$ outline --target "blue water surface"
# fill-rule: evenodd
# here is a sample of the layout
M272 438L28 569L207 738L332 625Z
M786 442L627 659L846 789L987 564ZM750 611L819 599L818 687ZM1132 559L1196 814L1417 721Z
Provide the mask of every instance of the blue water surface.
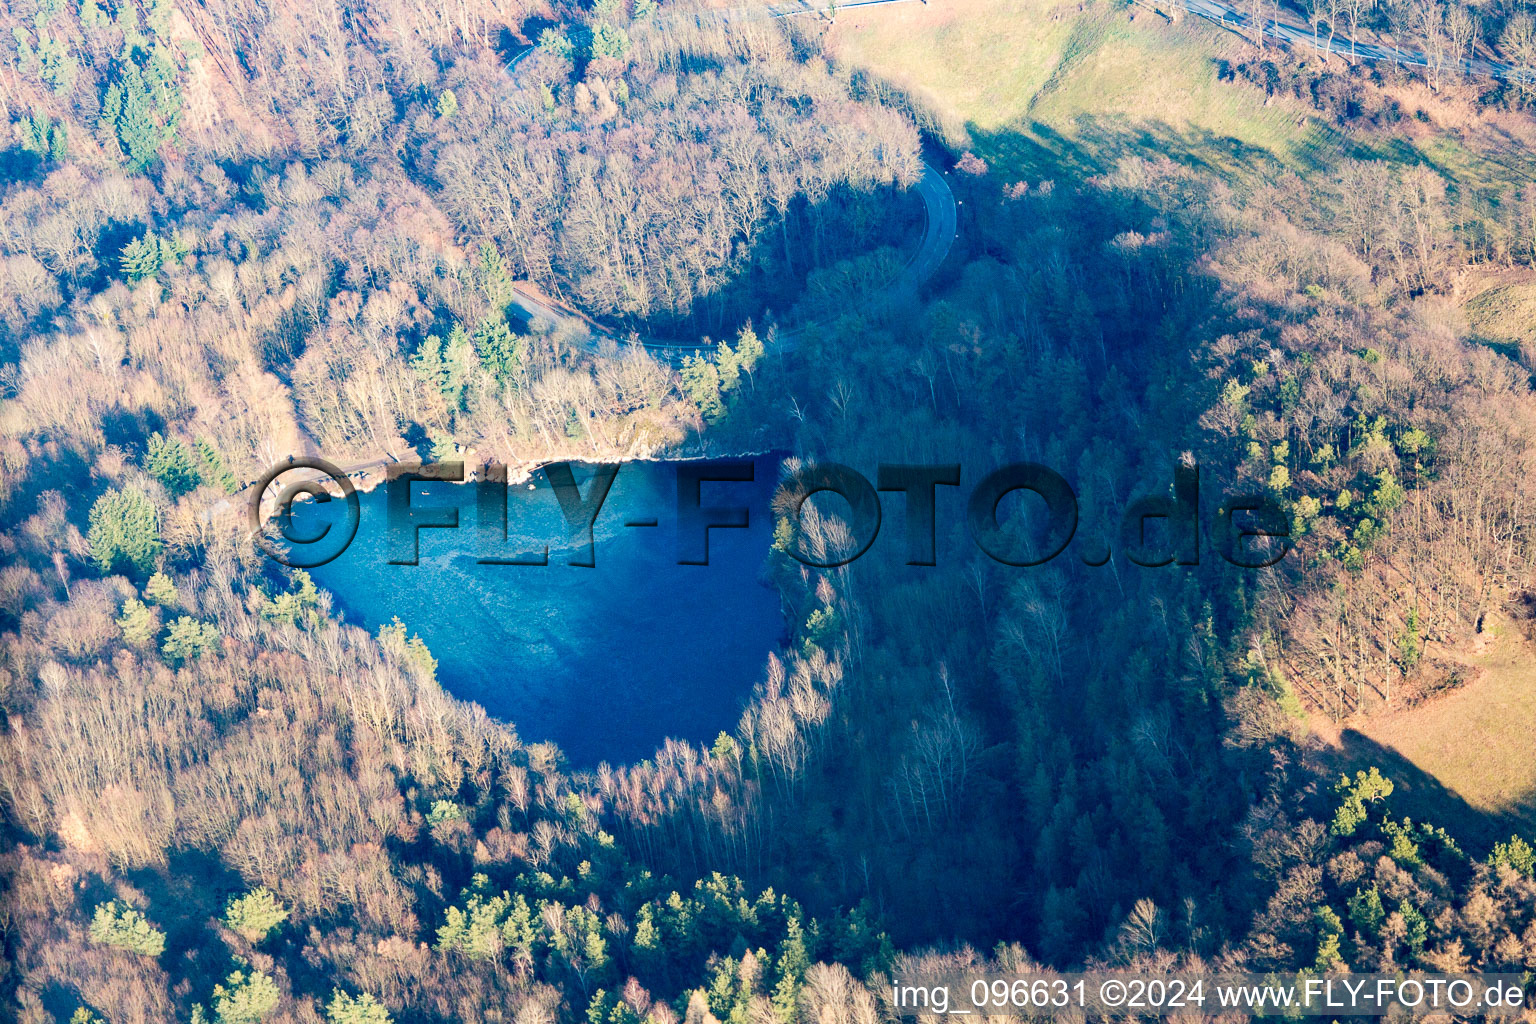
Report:
M785 636L778 595L762 581L772 536L768 499L777 478L778 458L757 457L753 482L704 482L702 505L749 507L748 528L709 530L709 565L678 565L676 462L635 462L622 465L595 523L591 569L567 564L587 552L571 545L555 496L543 474L508 489L508 541L500 556L550 549L548 566L479 564L475 485L413 482L412 506L459 509L459 528L419 530L419 565L388 564L386 488L359 495L362 516L356 539L338 559L310 571L318 584L333 594L346 619L374 631L398 617L438 658L438 678L447 690L513 725L525 741L555 740L577 768L645 759L668 736L709 744L720 731L734 728L753 683L761 678L767 655ZM340 518L341 502L296 507L293 525L301 532ZM575 467L585 495L591 470ZM625 526L651 518L656 526Z

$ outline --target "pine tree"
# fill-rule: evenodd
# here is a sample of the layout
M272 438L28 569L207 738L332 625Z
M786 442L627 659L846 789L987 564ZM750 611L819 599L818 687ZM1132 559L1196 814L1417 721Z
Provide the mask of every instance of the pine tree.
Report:
M740 365L737 355L724 340L718 343L714 357L721 393L727 395L735 391L739 383Z
M162 606L169 606L177 604L179 599L177 589L171 578L163 572L156 572L150 578L145 589L145 594L155 603Z
M488 896L484 890L489 881L484 875L477 874L470 888L464 891L467 898L463 907L450 906L447 910L445 923L438 928L436 948L443 952L457 952L472 960L492 960L500 956L505 944L503 921L512 905L512 898L504 891L498 896Z
M178 666L212 652L219 646L220 636L217 627L210 623L203 623L189 616L182 616L170 624L167 636L162 645L162 652L170 664Z
M1422 652L1421 625L1417 606L1410 608L1402 630L1397 637L1400 669L1405 677L1411 674L1421 660Z
M237 479L211 441L203 437L199 437L194 442L193 446L198 462L198 468L201 479L205 482L217 483L227 494L234 494L239 488Z
M684 392L707 422L714 423L724 416L725 409L721 399L719 374L714 362L707 358L691 354L685 359L680 371Z
M166 942L165 933L152 925L140 912L121 901L114 899L96 908L89 930L91 941L123 949L145 956L156 957L164 951Z
M223 918L225 925L253 944L260 942L289 917L289 912L269 889L262 887L229 901Z
M283 622L293 625L310 622L319 604L319 592L309 573L301 569L295 570L288 590L278 595L262 607L262 615L272 621Z
M1341 797L1341 802L1331 825L1332 834L1341 837L1351 836L1369 817L1367 805L1379 802L1390 796L1394 788L1391 780L1382 776L1376 767L1371 767L1368 773L1360 770L1353 781L1344 775L1334 787L1335 793Z
M531 965L536 934L536 929L528 903L522 894L514 894L511 900L506 917L502 924L502 935L504 944L510 952L514 962Z
M258 970L252 969L248 973L238 970L231 973L222 984L214 985L212 1004L217 1024L258 1024L274 1012L280 1000L280 992L271 977Z
M1399 902L1399 912L1402 916L1405 928L1405 939L1411 951L1416 955L1422 953L1428 938L1428 922L1424 914L1406 898Z
M636 965L643 974L655 973L665 964L666 954L662 944L661 931L656 924L655 911L652 905L648 903L642 905L636 913L630 946L630 950Z
M1342 963L1340 943L1343 933L1343 924L1338 914L1332 907L1323 906L1316 909L1315 919L1318 935L1318 948L1314 963L1315 970L1324 973L1336 971Z
M162 146L174 140L180 119L182 102L177 81L177 66L172 51L140 34L136 26L125 22L122 26L127 43L114 77L102 98L100 124L115 136L132 170L142 173L157 160ZM125 12L119 7L123 18L135 18L131 11Z
M461 324L455 324L443 349L442 361L443 371L443 395L453 407L462 409L467 386L477 365L477 361L472 340Z
M63 9L63 4L44 4L31 20L38 34L35 40L20 24L12 29L20 67L36 75L49 85L58 96L65 96L73 89L80 63L72 52L65 35L53 35L54 20Z
M442 342L437 336L429 336L424 339L411 359L412 368L418 379L426 383L439 393L447 397L446 371L442 359Z
M157 511L152 500L140 489L130 487L105 493L94 503L90 512L87 540L93 561L105 573L124 567L146 573L152 568L162 549Z
M406 640L406 628L399 618L395 617L390 624L381 627L378 634L381 646L387 652L416 667L418 671L431 678L435 678L435 670L438 663L432 656L425 642L418 636L413 636Z
M54 124L45 113L34 116L23 117L21 124L23 135L22 149L43 158L61 162L67 154L67 127L62 123Z
M82 0L80 7L80 19L83 27L90 30L100 29L109 27L111 23L110 17L103 8L96 0Z
M742 328L738 334L735 350L736 358L741 371L751 375L762 357L766 349L750 323Z
M481 322L474 335L474 346L479 362L502 383L508 382L523 364L526 351L526 339L514 334L503 316L498 315Z
M780 943L778 960L776 965L779 977L771 998L771 1002L776 1015L783 1024L792 1024L798 1017L798 997L805 973L810 965L810 957L802 925L798 916L791 916L786 923L787 937Z
M120 268L129 282L134 283L157 276L163 265L162 253L158 238L150 231L126 244L122 250L119 259Z
M167 439L157 431L150 438L144 464L146 471L163 485L174 499L193 490L203 481L191 452L185 444L177 439Z
M159 611L151 608L135 598L129 598L124 605L122 614L116 621L126 640L131 646L142 648L150 646L159 630Z
M1385 920L1385 911L1378 886L1374 882L1371 886L1360 890L1348 900L1348 908L1351 919L1358 930L1365 934L1374 935Z
M567 34L556 28L545 28L541 33L536 44L539 50L567 61L573 60L575 55L575 46Z
M1487 862L1492 865L1505 865L1527 877L1536 876L1536 850L1522 838L1517 835L1512 837L1507 843L1501 842L1494 845Z
M505 262L499 250L493 245L487 242L479 246L479 262L482 285L488 299L502 312L513 296L512 278L506 267Z
M604 21L599 21L592 29L590 48L591 58L595 60L604 59L622 60L629 50L629 39L624 30Z
M337 988L327 1008L327 1017L334 1024L391 1024L392 1020L385 1006L377 1001L371 994L364 993L354 998Z

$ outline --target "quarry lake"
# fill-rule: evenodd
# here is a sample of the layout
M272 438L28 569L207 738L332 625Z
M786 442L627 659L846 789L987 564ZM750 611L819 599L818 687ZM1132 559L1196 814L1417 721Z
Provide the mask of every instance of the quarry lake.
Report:
M348 621L373 631L397 618L423 639L438 662L437 676L446 690L514 726L524 742L555 741L578 769L647 758L667 736L709 744L721 730L733 730L744 702L785 632L777 593L763 582L772 535L768 498L777 480L778 457L758 456L752 482L703 482L702 506L747 506L749 527L708 531L709 565L678 565L677 462L630 462L620 467L594 524L591 568L567 564L586 555L584 544L572 545L553 489L544 473L508 488L507 539L497 557L537 556L550 547L546 566L479 563L475 485L412 482L412 509L458 508L459 528L419 530L419 565L390 565L385 487L362 494L358 536L340 557L311 571L317 584L331 593ZM298 504L293 525L303 534L340 519L340 502ZM587 497L591 468L576 466L576 480ZM655 526L626 526L650 519Z

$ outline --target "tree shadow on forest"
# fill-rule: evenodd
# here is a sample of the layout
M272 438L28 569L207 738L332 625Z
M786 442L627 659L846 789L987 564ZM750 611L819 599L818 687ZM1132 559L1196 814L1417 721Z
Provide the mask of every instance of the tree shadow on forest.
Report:
M1165 158L1182 167L1214 174L1229 180L1270 176L1288 168L1296 169L1294 157L1288 164L1269 149L1196 126L1180 128L1159 120L1136 120L1115 116L1083 116L1076 119L1071 134L1037 120L991 132L974 124L967 125L970 135L982 152L1009 153L1009 163L1033 178L1086 177L1111 171L1126 157ZM1301 152L1302 170L1322 170L1326 164L1316 154Z
M121 877L144 897L147 917L166 934L166 949L155 959L172 973L203 980L192 993L180 992L182 1009L201 998L234 967L233 952L223 941L215 923L223 914L228 898L245 892L247 887L240 874L214 854L196 850L184 850L171 854L166 863L127 870ZM102 993L84 991L55 980L38 992L40 1007L56 1021L66 1021L82 1005L101 1014L111 1009ZM90 911L120 895L102 876L88 874L82 879L81 904Z
M37 154L28 151L17 145L0 151L0 187L28 181L39 175L44 162Z
M1394 783L1394 791L1388 802L1395 815L1445 828L1469 855L1480 858L1486 856L1492 845L1518 834L1529 837L1536 833L1536 793L1527 793L1514 805L1497 812L1478 808L1401 753L1354 729L1342 731L1340 747L1327 749L1321 758L1322 766L1330 777L1376 767Z
M210 975L221 967L228 954L213 923L222 917L229 898L243 894L248 888L241 875L215 854L190 849L172 853L166 864L143 867L126 873L127 880L145 895L152 910L151 917L166 933L166 957L201 962Z
M845 186L836 187L818 204L797 196L786 215L787 225L768 224L740 257L741 269L721 285L694 297L688 308L674 315L658 313L646 318L613 315L596 318L620 336L633 330L656 339L670 339L690 344L704 336L729 339L747 322L763 325L787 317L805 296L813 273L888 246L908 253L916 248L923 235L925 214L916 190L883 185L866 190Z

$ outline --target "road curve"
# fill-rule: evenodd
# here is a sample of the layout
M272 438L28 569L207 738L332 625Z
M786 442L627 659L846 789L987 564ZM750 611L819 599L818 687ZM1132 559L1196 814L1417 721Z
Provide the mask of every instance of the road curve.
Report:
M925 209L925 231L918 248L891 289L918 287L932 277L946 258L957 234L958 226L957 205L945 176L925 161L923 165L924 171L916 186Z
M958 227L957 205L944 174L924 160L922 173L914 186L924 206L925 224L921 241L900 272L885 288L865 298L864 306L895 298L920 286L934 275L945 260L956 238ZM619 338L579 312L514 285L512 303L531 321L537 320L577 328L578 337L584 331L590 349L607 339L636 343L673 363L714 344L634 337ZM768 5L768 16L776 19L808 14L822 14L826 9L798 1ZM778 349L785 352L795 348L801 327L777 332ZM838 7L842 8L865 7L915 2L920 0L856 0ZM518 53L505 65L509 75L514 75L519 64L534 50L531 46ZM688 12L688 16L716 13L725 17L743 11L760 11L765 8L732 8L715 12L705 11Z

